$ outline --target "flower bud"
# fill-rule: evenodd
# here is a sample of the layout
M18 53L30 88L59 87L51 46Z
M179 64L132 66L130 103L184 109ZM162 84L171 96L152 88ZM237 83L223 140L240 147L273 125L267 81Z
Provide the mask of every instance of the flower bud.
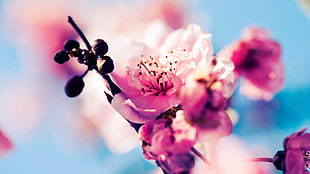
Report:
M58 64L62 64L68 61L70 58L66 51L65 50L61 50L57 52L54 57L54 61L58 63Z
M65 92L68 97L75 97L79 95L82 91L85 85L81 76L74 76L74 77L70 79L67 83L65 87Z
M67 41L66 41L64 45L64 49L67 51L72 51L74 49L78 49L80 46L79 42L75 40L69 40Z
M273 158L273 163L277 170L279 170L284 171L285 169L285 155L286 157L285 151L277 151L277 152Z
M103 56L102 59L102 61L98 63L98 67L100 72L106 74L110 73L114 70L114 66L113 61L109 56Z
M98 56L104 56L108 51L108 47L107 43L103 40L101 39L97 39L96 41L95 39L95 44L93 45L93 49L92 47L94 53Z

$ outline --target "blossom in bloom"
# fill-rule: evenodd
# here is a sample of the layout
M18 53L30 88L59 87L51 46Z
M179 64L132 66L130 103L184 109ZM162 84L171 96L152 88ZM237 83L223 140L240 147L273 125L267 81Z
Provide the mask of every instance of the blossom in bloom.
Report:
M270 38L269 33L266 31L256 27L249 27L244 30L242 38L238 41L229 46L220 52L219 55L229 58L233 62L235 66L235 73L237 77L244 77L244 82L241 86L241 93L251 99L259 99L270 100L274 95L277 92L282 88L283 84L283 77L284 71L283 64L281 60L281 48L280 44L276 41Z
M184 119L184 112L181 110L175 112L175 117L173 120L166 118L162 118L152 121L145 123L139 130L139 135L143 142L143 153L145 158L148 159L156 160L158 164L165 172L172 173L178 173L188 171L194 166L194 160L193 156L189 153L191 148L195 144L197 136L197 132L195 128L189 124Z
M284 149L286 153L285 156L285 166L284 173L287 174L310 174L310 133L305 133L306 129L303 129L287 137L284 142Z
M179 103L180 101L176 96L177 92L184 86L186 78L190 72L199 66L202 66L212 54L211 35L202 31L198 25L190 25L185 29L179 29L171 33L160 46L151 48L141 43L134 46L140 49L131 56L127 56L127 60L122 60L122 64L126 63L125 71L122 72L117 70L111 74L116 82L128 99L130 99L138 111L154 111L151 115L153 119L159 114ZM121 59L117 59L115 62L117 63Z
M204 140L208 137L211 138L210 136L221 137L230 134L232 128L232 124L230 119L225 111L226 109L227 98L231 92L229 87L233 80L233 64L229 61L214 58L206 69L198 69L194 72L188 77L187 82L180 92L179 96L182 100L181 105L184 110L185 114L185 119L193 125L197 126L198 130L200 130L199 136ZM202 137L207 136L204 138Z
M164 155L179 154L189 152L191 147L194 145L197 137L197 133L196 129L187 123L184 119L184 114L182 110L176 112L176 117L173 121L170 119L163 118L148 122L143 125L139 130L139 134L144 142L143 148L144 150L145 158L150 159L157 159L160 155Z
M0 132L0 157L4 156L7 152L13 149L13 145L11 141L5 134L1 129Z

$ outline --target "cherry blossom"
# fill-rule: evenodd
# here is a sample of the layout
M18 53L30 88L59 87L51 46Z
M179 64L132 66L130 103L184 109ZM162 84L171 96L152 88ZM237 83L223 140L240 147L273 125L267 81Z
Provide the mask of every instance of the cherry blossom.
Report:
M277 92L282 88L283 84L283 79L284 71L283 64L281 60L281 47L279 43L271 38L268 32L262 29L255 27L249 27L244 30L241 40L235 42L220 52L219 55L226 57L232 60L235 66L235 73L237 77L244 77L244 82L241 86L241 93L251 99L259 99L270 100L274 95Z
M175 112L175 117L172 121L170 118L162 118L152 121L146 123L139 129L139 133L140 137L143 142L142 146L143 150L144 158L149 159L156 160L158 164L165 172L170 173L178 173L190 171L194 164L194 160L193 156L189 153L191 149L196 142L197 134L196 128L187 123L184 119L184 112L181 110Z
M179 103L180 101L176 96L177 92L184 86L187 75L199 66L201 66L212 56L211 35L202 31L198 25L189 25L186 29L182 28L175 31L168 35L166 39L160 47L151 48L141 43L135 45L137 52L132 55L134 56L127 56L125 63L126 63L126 71L120 72L116 71L111 74L127 98L131 100L133 105L137 108L138 111L155 111L149 116L155 118L157 115ZM119 57L115 62L119 61L120 61Z
M198 69L189 76L184 87L180 92L178 96L182 99L181 105L184 110L186 120L197 127L200 132L200 137L204 140L208 137L219 137L229 135L232 130L232 123L226 112L226 105L228 97L231 92L230 86L233 80L233 66L231 62L215 58L214 58L206 69Z
M144 143L143 147L145 156L145 158L150 159L157 159L159 155L164 155L179 154L189 152L191 147L194 145L197 137L197 132L195 128L190 125L184 120L184 116L183 111L179 110L181 111L177 111L175 120L163 118L149 122L145 123L139 130L139 134Z

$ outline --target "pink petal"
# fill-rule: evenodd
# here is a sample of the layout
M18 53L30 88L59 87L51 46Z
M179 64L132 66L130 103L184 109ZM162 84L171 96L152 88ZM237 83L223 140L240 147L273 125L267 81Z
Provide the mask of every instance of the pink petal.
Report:
M150 116L147 117L147 116L141 114L131 106L130 105L128 98L122 93L118 93L120 94L116 94L113 98L112 103L111 103L113 108L122 115L125 119L130 121L134 123L144 123L148 121L154 120L156 117L156 115Z

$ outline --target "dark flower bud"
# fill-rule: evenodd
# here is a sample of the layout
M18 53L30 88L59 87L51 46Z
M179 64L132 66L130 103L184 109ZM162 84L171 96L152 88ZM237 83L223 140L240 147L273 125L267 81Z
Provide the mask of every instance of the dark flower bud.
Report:
M273 158L273 163L277 170L285 171L285 155L286 157L285 151L277 151L277 152Z
M80 46L79 42L75 40L69 40L67 41L66 41L64 45L64 49L67 51L72 51L74 49L78 49Z
M68 97L75 97L79 95L82 91L85 85L83 81L83 78L80 76L74 76L74 77L70 79L67 83L65 87L65 92Z
M77 61L81 64L84 64L85 62L85 56L84 55L80 55L77 57Z
M92 69L96 66L97 62L97 56L90 52L90 53L85 55L85 62L86 60L85 64L88 65L89 68Z
M70 58L68 54L65 50L61 50L57 52L54 57L54 61L58 63L58 64L62 64L68 61Z
M69 52L70 56L74 57L78 58L76 57L82 56L84 52L82 51L84 50L79 49L77 50L71 51Z
M103 56L102 59L102 61L98 63L98 67L100 72L104 74L106 74L110 73L114 70L114 66L113 61L109 56Z
M98 56L104 56L108 51L108 47L107 43L103 40L102 39L99 39L95 40L95 42L92 48L94 53Z

